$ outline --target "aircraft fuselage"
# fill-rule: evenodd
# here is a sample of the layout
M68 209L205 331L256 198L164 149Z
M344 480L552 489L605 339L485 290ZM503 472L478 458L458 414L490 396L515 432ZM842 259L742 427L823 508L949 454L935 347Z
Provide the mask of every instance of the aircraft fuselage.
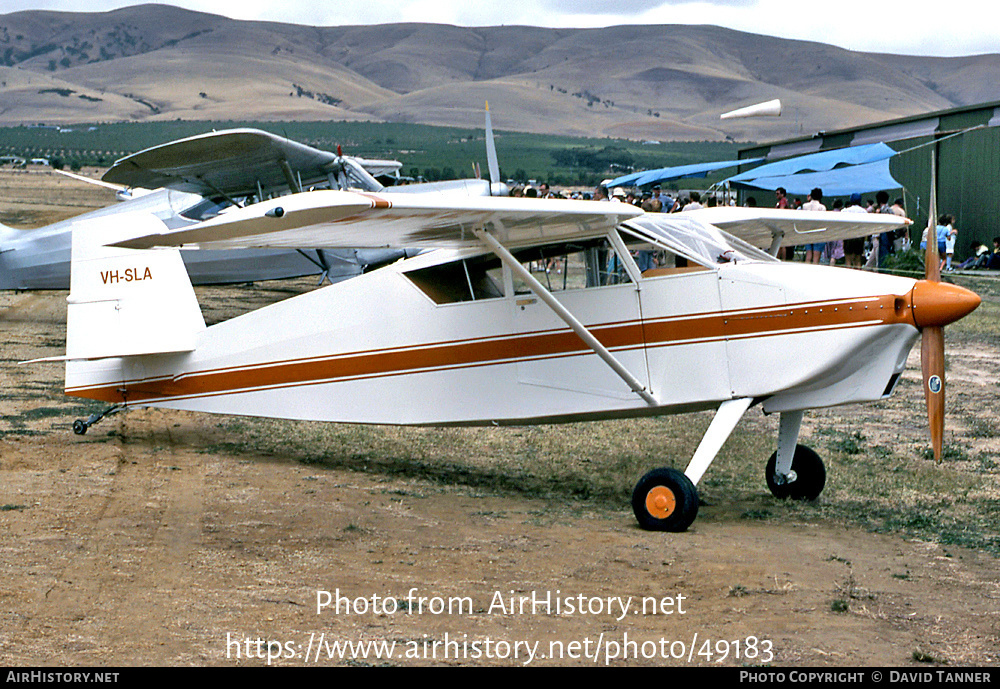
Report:
M545 305L529 293L508 288L504 296L459 301L443 296L422 282L429 269L455 261L455 252L434 252L207 327L193 352L70 362L67 368L67 394L106 401L223 413L359 423L402 424L472 424L544 422L681 412L714 407L732 398L757 398L768 412L876 400L889 393L918 334L906 302L915 280L826 267L750 262L665 272L633 282L559 291L556 296L653 395L655 406L639 397Z

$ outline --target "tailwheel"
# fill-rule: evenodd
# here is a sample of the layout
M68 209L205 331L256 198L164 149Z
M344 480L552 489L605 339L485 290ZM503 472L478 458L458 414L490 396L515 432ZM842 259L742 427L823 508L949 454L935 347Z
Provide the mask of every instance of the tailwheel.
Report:
M101 412L93 414L85 420L81 419L75 420L72 425L73 432L78 435L84 435L90 427L94 425L104 418L110 416L126 409L126 405L123 403L115 404Z
M647 530L681 532L687 529L695 519L698 509L698 499L696 487L684 473L672 468L658 468L647 473L635 486L632 498L633 511L641 527Z
M820 495L825 486L826 476L825 467L822 460L817 453L810 448L802 445L796 445L790 473L786 476L776 476L777 452L773 453L769 459L765 470L767 485L773 495L779 499L814 500Z

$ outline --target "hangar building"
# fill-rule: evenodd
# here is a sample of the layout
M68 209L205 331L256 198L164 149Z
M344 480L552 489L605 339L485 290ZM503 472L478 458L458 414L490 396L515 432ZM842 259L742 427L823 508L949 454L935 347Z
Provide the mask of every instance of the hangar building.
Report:
M891 199L904 198L907 215L915 221L911 233L916 241L926 226L931 180L930 170L931 150L936 151L938 214L948 213L954 215L959 229L957 255L965 257L971 240L978 240L990 247L993 236L1000 236L1000 100L830 132L821 131L815 135L741 149L739 159L766 158L765 162L847 147L883 142L897 152L889 160L889 171L902 188L886 189ZM755 194L762 205L770 205L766 191L750 192L743 190L740 198ZM866 199L874 197L875 190L860 190ZM749 170L754 166L740 166L740 173ZM830 206L830 196L824 196L824 203Z

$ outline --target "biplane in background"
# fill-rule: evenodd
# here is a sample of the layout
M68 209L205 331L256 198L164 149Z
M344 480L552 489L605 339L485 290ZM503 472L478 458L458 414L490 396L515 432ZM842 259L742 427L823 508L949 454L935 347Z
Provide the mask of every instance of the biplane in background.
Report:
M41 228L21 230L0 225L0 289L68 289L70 284L71 235L76 229L99 234L106 223L115 223L133 218L154 217L173 228L189 226L270 195L276 196L300 190L300 182L331 184L368 191L383 189L358 160L325 152L261 131L253 130L225 130L174 141L142 151L115 162L99 183L116 189L122 202ZM217 254L186 252L184 260L193 284L223 284L324 274L333 281L359 275L367 265L394 261L403 255L398 251L357 252L350 249L323 251L253 249L226 251Z
M99 233L106 222L117 223L123 218L154 217L176 230L264 200L315 189L327 189L378 192L386 189L373 174L392 178L400 165L397 161L365 159L328 152L259 130L237 129L206 133L156 146L118 160L98 181L72 175L77 178L117 190L122 203L37 229L21 230L0 226L0 289L68 289L70 282L71 232L76 229ZM361 274L364 270L404 258L407 250L355 247L309 250L297 247L285 249L241 249L219 252L185 252L183 257L193 284L220 284L319 275L332 282ZM476 178L397 187L397 193L473 196L507 195L504 184ZM500 178L488 111L486 113L487 153L492 181Z
M69 301L66 364L66 394L111 403L231 414L371 424L453 425L546 423L718 410L686 470L654 469L636 484L632 508L645 529L686 530L698 512L697 484L740 418L753 404L780 416L777 450L766 465L767 482L776 497L817 498L825 483L825 468L816 453L796 443L804 409L876 400L891 394L919 332L941 328L977 307L977 295L949 284L782 261L712 224L773 244L772 236L808 242L893 230L910 222L895 216L733 209L650 215L624 203L315 191L264 202L176 231L155 218L104 228L102 242L87 233L74 232L72 287ZM438 249L206 328L177 248L224 249L367 247ZM665 258L658 267L641 273L632 252L655 251ZM943 361L931 373L928 394L942 396ZM74 429L83 434L94 417Z

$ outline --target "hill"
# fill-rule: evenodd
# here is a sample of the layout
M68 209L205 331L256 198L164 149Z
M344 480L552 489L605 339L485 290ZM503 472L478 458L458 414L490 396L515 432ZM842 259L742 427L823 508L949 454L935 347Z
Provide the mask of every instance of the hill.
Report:
M364 120L481 127L482 102L489 99L497 128L527 132L666 140L764 140L838 128L1000 98L1000 54L955 58L926 58L854 52L822 44L756 35L710 26L623 26L598 29L553 29L517 26L470 28L433 24L327 27L244 21L162 5L143 5L102 13L22 12L0 15L0 123L166 120ZM780 119L719 121L719 114L732 108L780 97L786 110Z

